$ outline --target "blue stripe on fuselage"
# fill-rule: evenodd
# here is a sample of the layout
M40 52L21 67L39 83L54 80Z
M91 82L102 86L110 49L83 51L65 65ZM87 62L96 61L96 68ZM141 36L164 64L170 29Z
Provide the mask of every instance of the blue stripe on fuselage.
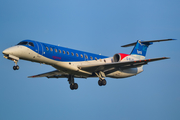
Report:
M59 46L57 46L49 44L44 43L31 40L22 40L28 42L32 42L34 44L34 48L33 46L25 45L23 45L29 48L39 54L50 59L56 60L59 61L67 62L71 62L86 61L95 60L95 58L100 59L108 58L107 56L99 55L91 53L81 51L72 49ZM76 54L80 55L77 58ZM46 46L48 49L50 50L46 50ZM58 51L61 50L61 53ZM62 52L65 51L65 54ZM87 55L87 58L84 56ZM55 51L56 49L57 51L57 52ZM80 56L83 55L83 57ZM52 47L52 52L51 50ZM69 56L68 54L69 51ZM71 54L73 53L74 55ZM92 60L91 58L92 56Z

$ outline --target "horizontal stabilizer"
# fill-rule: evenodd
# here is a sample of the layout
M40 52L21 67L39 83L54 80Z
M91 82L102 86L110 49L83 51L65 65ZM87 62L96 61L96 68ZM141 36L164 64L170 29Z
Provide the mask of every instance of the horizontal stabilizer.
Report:
M158 42L166 41L177 40L175 39L164 39L160 40L153 40L145 41L141 41L141 43L145 43ZM123 47L135 46L137 42L133 42L135 43L131 43L126 45L120 46Z

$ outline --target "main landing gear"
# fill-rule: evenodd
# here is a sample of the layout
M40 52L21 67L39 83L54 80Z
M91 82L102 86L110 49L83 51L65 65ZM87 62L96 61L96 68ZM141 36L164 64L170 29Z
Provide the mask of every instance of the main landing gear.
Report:
M105 86L107 83L105 79L103 78L106 77L104 73L105 72L99 71L101 72L95 72L95 73L99 78L98 85L101 86Z
M103 80L99 80L98 83L99 86L105 86L107 82L106 81L104 78Z
M78 84L76 83L72 84L70 84L70 88L71 90L75 90L78 89Z
M77 90L78 88L78 84L76 83L74 83L74 75L69 75L68 80L70 85L70 89L73 90Z
M18 61L14 60L15 66L13 66L13 70L19 70L19 66L17 64Z

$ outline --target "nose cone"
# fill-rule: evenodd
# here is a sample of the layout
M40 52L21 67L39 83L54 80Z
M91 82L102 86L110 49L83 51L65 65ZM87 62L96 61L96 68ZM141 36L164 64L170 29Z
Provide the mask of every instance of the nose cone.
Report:
M12 54L13 50L10 48L5 49L2 53L5 54Z
M2 53L6 55L10 55L8 54L18 56L22 53L22 51L21 47L17 46L13 46L13 47L8 48L3 51Z

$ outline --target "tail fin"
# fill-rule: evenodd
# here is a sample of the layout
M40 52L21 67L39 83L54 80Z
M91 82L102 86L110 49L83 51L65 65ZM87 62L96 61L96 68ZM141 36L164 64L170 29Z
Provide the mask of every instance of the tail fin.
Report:
M137 42L125 45L124 45L120 47L125 47L134 46L134 48L131 53L131 55L136 55L141 56L145 58L148 46L153 44L153 42L160 42L165 41L176 40L174 39L164 39L162 40L156 40L144 41L138 40Z
M136 43L136 46L135 44L133 51L132 49L131 55L137 55L144 56L145 58L147 50L148 46L154 44L152 42L148 42L142 43L139 39Z

